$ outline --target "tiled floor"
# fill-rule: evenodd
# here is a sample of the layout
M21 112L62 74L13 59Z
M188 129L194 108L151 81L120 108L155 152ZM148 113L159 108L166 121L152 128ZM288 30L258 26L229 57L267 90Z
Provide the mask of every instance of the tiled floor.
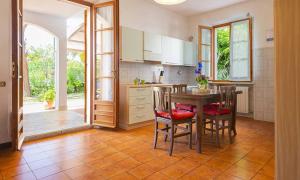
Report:
M137 179L151 179L155 180L172 179L251 179L259 180L266 179L274 179L274 125L270 123L253 121L253 120L238 118L238 134L233 145L228 145L228 138L225 137L221 150L209 143L209 137L205 138L204 150L203 154L198 154L193 150L189 150L186 144L187 139L184 137L176 141L173 156L169 157L167 152L168 144L159 139L158 149L152 150L153 128L154 127L150 126L130 131L111 131L103 129L95 129L27 143L23 147L22 152L0 152L0 170L2 178L9 179L24 179L28 180L35 179L60 180L75 179L85 179L89 180L106 179L120 179L124 180Z
M24 132L27 137L53 132L59 131L71 128L83 126L85 125L83 114L83 110L81 109L77 109L79 110L57 111L47 111L36 113L24 114Z

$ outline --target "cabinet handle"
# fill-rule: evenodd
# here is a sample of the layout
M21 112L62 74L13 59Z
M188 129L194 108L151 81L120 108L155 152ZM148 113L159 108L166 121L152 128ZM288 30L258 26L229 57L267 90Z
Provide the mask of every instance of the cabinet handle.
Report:
M150 50L145 50L143 51L150 52L154 52Z
M136 98L136 100L145 100L147 98L144 97L142 98Z
M145 116L141 115L137 115L136 118L143 118Z
M137 106L136 109L144 109L146 107L144 106Z
M138 88L137 91L145 91L145 89L143 88Z

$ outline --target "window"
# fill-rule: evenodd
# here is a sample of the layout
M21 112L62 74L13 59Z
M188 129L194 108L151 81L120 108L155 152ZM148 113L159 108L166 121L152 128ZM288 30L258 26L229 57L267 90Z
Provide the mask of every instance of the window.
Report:
M228 23L212 27L212 28L200 26L199 29L199 59L203 64L204 70L204 74L208 76L213 80L238 81L252 81L252 48L251 50L252 42L251 19L249 19ZM207 37L211 37L209 42L207 41Z
M212 57L211 59L212 41L212 28L202 26L202 27L199 28L199 35L200 33L199 40L199 51L198 55L199 55L198 59L202 62L203 66L203 72L206 76L211 77L211 63Z

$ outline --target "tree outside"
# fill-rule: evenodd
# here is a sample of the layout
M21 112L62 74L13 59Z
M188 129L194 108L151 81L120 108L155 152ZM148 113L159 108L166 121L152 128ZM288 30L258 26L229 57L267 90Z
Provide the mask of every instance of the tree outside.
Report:
M217 39L217 79L220 80L229 80L230 76L230 27L228 26L224 27L223 27L216 29Z

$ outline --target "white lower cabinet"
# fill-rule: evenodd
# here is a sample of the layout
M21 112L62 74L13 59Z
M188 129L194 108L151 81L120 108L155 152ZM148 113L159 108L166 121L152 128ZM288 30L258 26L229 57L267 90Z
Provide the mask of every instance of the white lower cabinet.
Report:
M151 86L139 87L127 85L121 85L120 94L120 110L119 127L125 129L129 129L137 127L143 126L148 123L153 123L152 121L154 118L152 94L152 88Z

